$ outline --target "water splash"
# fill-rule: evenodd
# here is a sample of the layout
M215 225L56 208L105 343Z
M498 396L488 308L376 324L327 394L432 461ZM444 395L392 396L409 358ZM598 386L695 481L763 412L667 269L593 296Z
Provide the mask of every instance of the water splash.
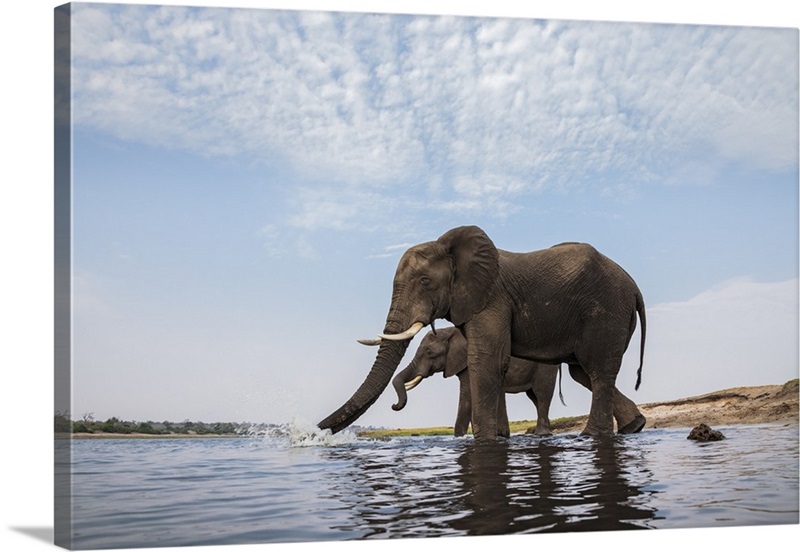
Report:
M333 435L329 429L320 429L315 425L307 421L295 419L290 425L289 430L289 438L292 447L327 446L336 446L348 444L352 444L357 442L357 436L353 431L346 430Z
M251 424L240 431L243 436L261 439L264 443L272 446L293 448L312 447L329 447L346 445L355 443L359 440L355 432L346 430L333 435L329 429L320 429L314 424L305 420L294 418L291 423L277 424Z

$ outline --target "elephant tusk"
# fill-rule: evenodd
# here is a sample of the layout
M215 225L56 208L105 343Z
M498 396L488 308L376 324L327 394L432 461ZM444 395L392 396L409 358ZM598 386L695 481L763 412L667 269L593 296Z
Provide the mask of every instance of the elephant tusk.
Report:
M382 340L381 338L377 338L375 339L358 339L357 341L361 344L367 346L377 346L381 344Z
M423 378L421 375L416 376L416 377L409 381L404 384L406 391L409 391L416 387L420 382Z
M420 322L415 322L405 331L399 334L381 334L378 336L382 339L385 339L393 341L401 341L413 338L424 326L424 324Z

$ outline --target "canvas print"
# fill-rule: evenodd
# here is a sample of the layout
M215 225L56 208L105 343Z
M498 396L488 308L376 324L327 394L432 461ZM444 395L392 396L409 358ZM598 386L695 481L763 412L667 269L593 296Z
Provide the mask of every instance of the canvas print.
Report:
M78 2L55 8L55 541L65 549L100 549L422 538L798 524L798 29L772 28Z

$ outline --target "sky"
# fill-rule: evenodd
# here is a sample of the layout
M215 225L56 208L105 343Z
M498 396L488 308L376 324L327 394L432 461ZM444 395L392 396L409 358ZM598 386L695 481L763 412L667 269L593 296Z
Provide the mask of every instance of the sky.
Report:
M396 263L408 246L435 239L453 226L480 225L500 249L529 252L566 241L587 241L620 264L638 282L647 306L647 341L641 388L635 392L639 332L635 335L616 384L637 403L667 400L743 385L781 384L798 376L798 29L488 17L75 4L72 19L73 186L72 191L72 416L137 420L291 422L315 423L343 404L366 375L376 352L355 342L383 330ZM393 412L390 388L357 423L391 427L453 424L458 394L456 381L435 376L410 393L405 411ZM554 401L550 417L587 413L591 395L563 373L564 406ZM523 394L508 398L511 419L536 419L533 407ZM411 360L419 335L400 366Z

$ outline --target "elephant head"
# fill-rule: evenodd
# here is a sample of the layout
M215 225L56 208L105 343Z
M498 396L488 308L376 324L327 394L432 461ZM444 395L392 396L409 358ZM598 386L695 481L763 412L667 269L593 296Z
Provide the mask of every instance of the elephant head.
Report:
M335 433L350 425L374 403L389 383L405 352L411 338L423 328L440 318L448 319L456 326L463 324L486 305L499 271L499 254L492 241L479 227L466 226L450 230L436 240L417 245L406 251L400 260L395 275L391 302L383 333L378 339L362 342L380 347L372 367L366 378L347 402L317 425L322 429L330 429Z
M430 332L424 337L411 363L394 377L392 384L398 396L398 402L391 407L396 411L403 409L407 402L407 392L417 386L422 380L438 372L443 372L445 377L450 377L467 368L467 354L466 341L462 338L459 328L451 327Z

